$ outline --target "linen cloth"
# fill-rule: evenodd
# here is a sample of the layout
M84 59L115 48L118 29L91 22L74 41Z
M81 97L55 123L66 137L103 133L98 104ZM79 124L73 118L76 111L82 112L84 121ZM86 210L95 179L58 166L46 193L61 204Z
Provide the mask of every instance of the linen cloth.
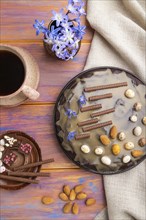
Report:
M145 52L146 48L146 13L145 15L146 7L146 0L87 0L87 18L91 26L95 31L90 50L85 67L85 69L100 66L113 66L126 69L132 72L146 83L146 56ZM124 173L120 174L103 177L104 181L105 192L107 203L107 208L97 215L96 220L146 220L146 160L133 169Z

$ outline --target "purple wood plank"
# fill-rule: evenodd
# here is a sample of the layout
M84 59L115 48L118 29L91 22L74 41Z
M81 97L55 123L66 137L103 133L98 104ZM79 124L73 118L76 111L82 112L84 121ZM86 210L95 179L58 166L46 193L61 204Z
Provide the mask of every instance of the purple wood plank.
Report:
M34 20L36 19L41 20L45 20L47 25L50 22L52 15L51 11L54 10L58 11L63 7L65 10L67 3L67 1L63 1L57 0L59 1L34 0L36 1L32 0L27 1L21 0L22 1L15 0L11 1L7 0L2 0L1 3L1 40L3 41L10 40L8 41L17 40L35 40L43 38L41 37L43 36L36 37L35 35L35 31L33 27ZM91 41L92 35L91 28L87 27L87 34L85 35L84 42L89 42ZM85 17L83 15L82 20L82 22L88 26L89 26L87 22Z
M101 176L89 173L84 171L78 170L62 170L58 171L50 171L52 177L46 178L39 178L41 182L37 185L32 184L20 190L16 191L8 191L1 189L1 194L0 199L1 209L0 216L2 220L15 220L19 219L32 220L48 220L46 219L52 220L56 219L61 220L93 220L96 215L105 207L105 202L104 193L102 185L102 181ZM76 200L79 206L80 210L78 215L69 214L65 214L62 212L62 208L66 202L59 200L58 195L62 190L63 185L68 184L71 188L75 186L82 183L86 185L84 191L87 193L88 197L92 197L96 199L96 204L87 208L84 204L84 201L80 201ZM54 203L50 205L43 205L41 202L41 198L44 196L49 196L54 199Z
M90 44L82 44L79 52L73 60L69 61L61 61L49 56L44 49L43 44L41 43L30 43L26 44L22 43L11 43L11 45L18 46L28 50L34 57L36 60L39 66L40 70L40 81L38 90L41 94L39 99L38 102L55 102L57 98L58 95L63 87L69 80L80 72L83 68L85 64L86 60L86 54L88 54L90 48Z
M53 110L54 106L40 106L22 105L20 106L15 108L11 108L7 109L1 108L0 113L0 119L1 123L0 128L0 132L3 132L7 130L18 130L26 132L27 134L31 136L36 140L40 147L42 152L42 155L43 159L54 158L55 162L48 165L43 165L44 168L50 167L54 169L55 168L60 168L77 167L66 157L58 143L55 134L53 123Z

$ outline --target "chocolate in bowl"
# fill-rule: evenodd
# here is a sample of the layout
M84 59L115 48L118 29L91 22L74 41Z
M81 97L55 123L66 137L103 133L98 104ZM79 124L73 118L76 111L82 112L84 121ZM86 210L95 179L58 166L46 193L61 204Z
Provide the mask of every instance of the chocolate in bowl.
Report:
M81 73L68 82L61 92L57 100L54 111L55 127L56 135L61 147L67 156L77 165L89 171L100 174L114 174L126 171L136 166L146 158L146 144L143 148L138 145L138 141L140 138L133 135L133 128L137 126L142 126L142 137L145 137L145 127L141 120L145 115L145 86L143 82L128 71L114 67L100 67L87 70ZM117 139L111 140L111 144L109 146L103 146L98 137L102 134L109 135L110 126L90 131L91 137L87 139L77 140L73 139L70 141L67 140L68 132L74 131L78 134L83 133L82 128L78 127L79 122L91 119L90 115L93 111L82 113L79 106L78 101L79 97L84 93L87 101L85 105L98 104L102 104L103 108L96 112L115 107L115 113L108 114L100 117L100 122L112 120L113 124L117 126L119 132L124 131L127 135L126 140L121 142ZM128 86L91 92L83 92L85 87L89 87L124 82L128 82ZM110 157L112 163L109 167L101 162L101 157L94 154L95 147L101 145L104 149L104 154L101 156L106 156ZM134 141L135 147L133 150L138 150L143 151L143 155L137 158L133 158L131 154L132 150L125 150L124 144L129 141ZM112 93L113 97L109 99L105 99L92 102L87 100L91 96L104 94L106 93ZM113 155L111 149L112 144L119 144L121 148L121 153L117 156ZM132 99L126 98L124 94L127 89L133 89L135 92L135 97ZM132 109L135 102L142 102L142 111L136 112ZM66 111L68 108L73 110L77 113L77 117L67 118ZM80 147L85 144L88 145L91 151L87 154L81 152ZM138 120L136 123L129 121L129 117L133 114L137 114ZM127 155L130 155L131 159L129 163L125 164L122 162L122 158Z
M31 163L37 162L42 160L41 151L39 147L39 146L34 139L25 133L20 131L16 131L14 130L12 131L7 131L1 134L0 135L0 141L2 138L3 140L5 135L11 137L13 137L18 140L16 141L12 147L6 147L5 145L5 151L3 152L4 156L7 152L7 150L13 153L17 156L15 161L13 162L11 166L9 166L3 163L6 169L6 170L3 174L7 175L8 170L9 171L13 171L13 168L17 168L17 167ZM30 184L28 183L23 183L15 181L0 179L0 188L2 188L10 190L16 190L24 187ZM19 148L19 147L21 143L26 143L31 145L32 147L32 149L30 153L28 154L22 153ZM40 172L41 166L36 166L38 167L26 168L21 171L30 172ZM35 179L37 177L28 177L31 179Z

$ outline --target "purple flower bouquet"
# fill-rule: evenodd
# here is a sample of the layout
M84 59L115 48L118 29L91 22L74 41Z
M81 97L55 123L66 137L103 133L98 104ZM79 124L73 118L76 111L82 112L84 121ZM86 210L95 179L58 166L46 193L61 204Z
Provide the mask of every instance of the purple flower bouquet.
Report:
M53 16L49 25L48 28L44 26L44 21L39 22L38 20L35 20L35 24L33 26L36 30L36 35L38 35L42 32L44 35L44 45L47 50L49 53L54 55L58 58L64 60L68 60L73 59L73 58L77 53L80 48L81 41L85 33L85 30L86 26L82 26L81 23L80 18L81 16L86 14L84 8L84 2L81 0L68 0L67 11L66 15L63 8L58 13L54 11L52 11Z

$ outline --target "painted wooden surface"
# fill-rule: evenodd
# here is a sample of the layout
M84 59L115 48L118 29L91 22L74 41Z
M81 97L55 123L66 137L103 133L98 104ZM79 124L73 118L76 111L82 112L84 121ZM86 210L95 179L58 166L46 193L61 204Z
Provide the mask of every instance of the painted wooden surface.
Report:
M104 195L100 177L96 175L92 175L88 172L76 170L72 170L68 169L69 170L56 170L50 171L52 177L45 179L47 178L41 178L39 185L32 185L32 184L28 186L23 189L16 192L12 191L10 192L6 191L1 193L1 220L7 220L5 219L16 220L20 219L25 220L48 220L46 219L52 220L56 219L61 220L89 220L94 219L95 215L103 209L104 205ZM88 207L85 206L84 201L80 201L76 200L80 208L79 215L67 214L63 214L62 209L65 203L65 202L59 199L58 196L59 193L62 192L62 185L67 184L72 188L78 183L85 184L84 192L85 191L89 197L94 197L97 201L95 205ZM54 203L50 205L45 205L41 203L42 196L49 196L54 199Z
M1 30L0 35L1 43L9 44L21 47L28 50L35 58L40 68L40 82L38 90L42 94L37 102L28 101L24 104L18 107L5 109L0 107L0 132L7 130L20 130L25 132L34 138L35 138L41 148L43 159L54 158L55 162L48 165L43 165L42 170L44 172L51 172L51 178L41 178L39 185L30 185L23 189L16 191L7 191L0 188L0 220L43 220L47 219L51 220L55 219L62 220L91 220L106 206L105 202L102 178L101 176L84 171L71 162L63 153L56 139L53 126L53 111L55 102L59 93L63 87L70 79L83 70L90 47L93 32L84 18L83 21L87 26L87 32L82 44L79 52L73 61L64 62L52 58L47 55L44 50L41 36L37 37L35 35L35 31L32 27L35 18L46 20L48 22L51 15L51 9L58 10L63 6L65 6L67 1L55 0L26 0L1 0ZM58 195L64 184L68 184L72 187L83 182L85 185L85 191L90 197L94 197L97 201L95 205L89 208L85 206L83 201L79 201L80 209L79 215L66 215L62 213L62 208L65 203L58 199ZM45 194L53 197L55 202L51 206L46 206L41 203L41 199Z
M12 40L12 42L8 43L14 46L23 47L21 48L26 49L33 55L37 62L39 66L40 70L40 82L38 90L41 94L39 100L37 100L37 104L39 102L55 103L57 97L63 87L69 80L83 70L86 60L90 47L90 43L82 43L81 48L79 52L75 58L71 61L61 61L49 56L44 49L42 42L38 43L19 43L15 42L15 44Z
M41 36L37 37L35 36L35 32L32 26L36 18L39 20L45 20L48 25L52 16L51 11L54 10L60 10L63 6L65 9L66 5L67 1L55 0L57 1L47 0L40 0L42 1L34 0L3 0L1 2L1 40L7 41L8 40L16 40L14 41L21 40L33 40L38 41L38 39L42 39L42 37ZM84 38L83 42L90 42L90 41L92 37L92 33L91 28L87 27L86 35ZM85 17L81 18L87 26L87 21L85 21ZM10 18L11 16L11 19L7 19Z

